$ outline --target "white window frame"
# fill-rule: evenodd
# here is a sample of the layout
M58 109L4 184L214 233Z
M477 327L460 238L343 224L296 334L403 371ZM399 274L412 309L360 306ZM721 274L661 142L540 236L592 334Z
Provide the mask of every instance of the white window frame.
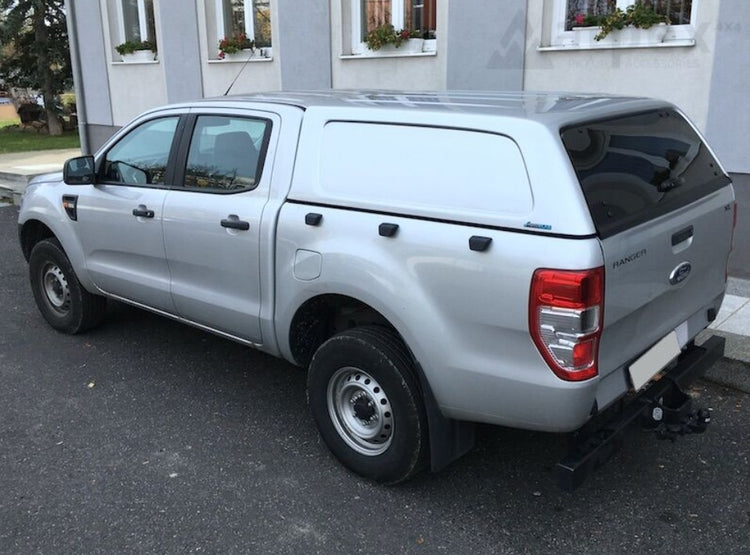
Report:
M244 32L246 37L251 40L255 40L255 35L253 11L253 0L243 0L243 9L245 14L244 21ZM216 25L217 41L218 41L227 36L224 7L224 0L215 0Z
M351 0L351 23L352 54L360 54L364 53L368 50L362 35L362 5L361 0ZM395 29L402 29L404 25L405 0L391 0L391 23Z
M567 48L580 49L613 48L644 47L643 43L636 45L621 44L616 46L592 44L586 45L579 44L576 31L565 31L567 0L552 0L554 9L552 17L549 49L563 49ZM651 46L691 46L695 44L695 35L696 21L700 0L692 0L690 19L691 24L669 25L663 42ZM626 7L633 4L636 0L616 0L616 6L624 11Z
M137 8L138 14L139 30L141 41L154 41L156 37L150 37L148 31L146 8L145 0L137 0ZM120 35L120 42L123 43L127 41L127 35L125 27L125 17L123 5L123 0L117 0L116 4L120 27L119 29Z

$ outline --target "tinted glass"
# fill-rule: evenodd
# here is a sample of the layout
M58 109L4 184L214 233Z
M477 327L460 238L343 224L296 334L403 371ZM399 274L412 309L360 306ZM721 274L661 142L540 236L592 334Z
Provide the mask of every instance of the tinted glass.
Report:
M688 122L677 111L661 110L579 125L562 131L562 139L580 182L599 236L606 237L681 207L727 184L729 180Z
M256 188L262 166L262 156L271 125L268 120L222 116L199 116L194 129L187 161L184 186L209 192L221 192L247 190Z
M101 171L101 180L111 183L118 183L138 185L165 185L168 160L179 118L175 116L153 120L145 123L132 130L120 140L106 154Z

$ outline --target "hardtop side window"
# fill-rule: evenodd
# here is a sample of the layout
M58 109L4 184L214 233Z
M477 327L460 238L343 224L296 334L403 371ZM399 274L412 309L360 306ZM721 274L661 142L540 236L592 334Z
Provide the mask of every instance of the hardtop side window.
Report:
M166 185L166 175L169 158L179 119L178 115L151 120L144 123L129 132L121 139L106 153L99 172L100 181L108 183L116 183L132 185L151 185L162 186Z
M228 116L203 115L198 117L193 131L185 170L184 187L205 192L235 192L251 190L257 187L261 174L266 147L271 128L271 122L265 119Z

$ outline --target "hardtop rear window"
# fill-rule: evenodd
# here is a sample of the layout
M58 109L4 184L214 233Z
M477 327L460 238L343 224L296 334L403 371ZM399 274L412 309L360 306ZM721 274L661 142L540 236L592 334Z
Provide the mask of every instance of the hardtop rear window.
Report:
M730 182L708 149L686 119L673 109L663 109L574 125L561 130L561 137L580 183L599 236L605 238L677 209L721 188Z

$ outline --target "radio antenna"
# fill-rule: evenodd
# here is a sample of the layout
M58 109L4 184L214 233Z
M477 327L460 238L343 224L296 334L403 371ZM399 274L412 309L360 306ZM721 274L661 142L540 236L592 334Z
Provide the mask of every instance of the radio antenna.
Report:
M249 62L252 56L252 52L251 54L243 64L239 71L228 87L223 96L227 96L235 83L239 77L242 73Z

